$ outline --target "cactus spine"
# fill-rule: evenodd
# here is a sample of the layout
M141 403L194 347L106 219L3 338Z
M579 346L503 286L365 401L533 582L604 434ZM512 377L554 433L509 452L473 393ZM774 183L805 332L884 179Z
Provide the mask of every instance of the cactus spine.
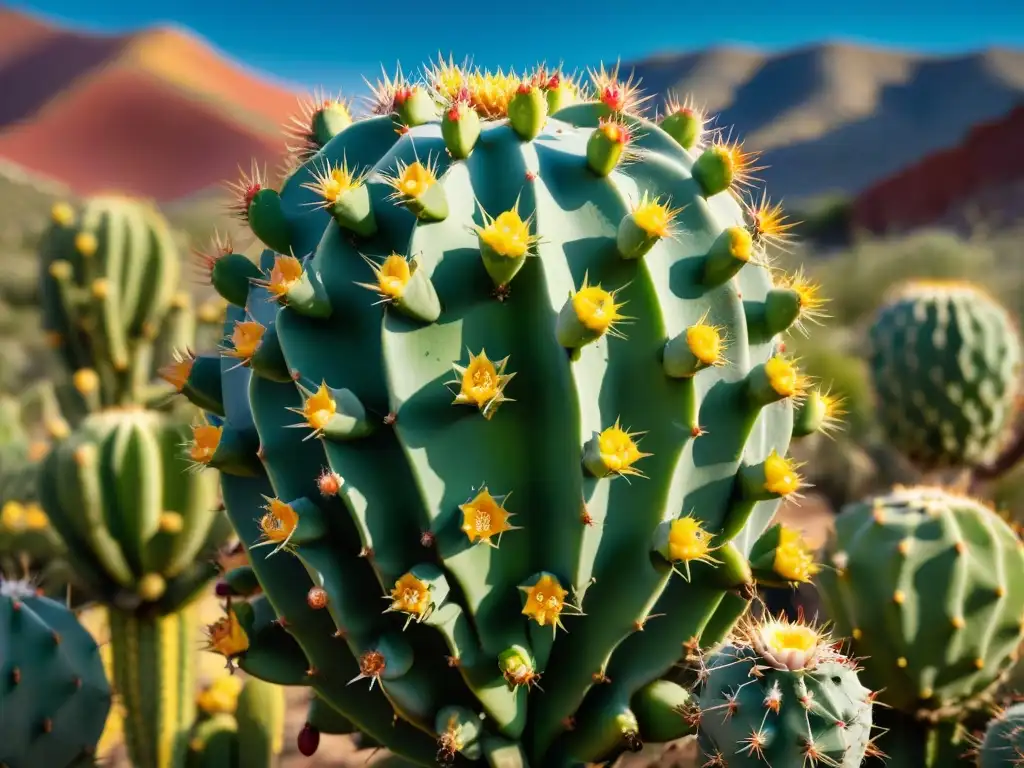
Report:
M780 334L821 310L812 285L772 275L764 247L786 231L779 207L737 204L755 159L737 145L715 141L698 156L639 112L644 100L633 83L603 69L593 74L593 95L559 74L508 75L468 71L441 61L420 80L388 79L376 88L376 115L347 125L304 157L279 192L255 174L238 184L237 210L267 247L257 267L234 254L224 255L210 274L230 306L223 357L199 356L182 369L178 390L210 411L212 466L219 468L229 516L252 555L252 568L273 610L232 609L213 634L247 672L270 680L306 685L354 726L402 757L421 764L477 758L543 765L600 761L664 732L685 692L658 679L676 662L682 643L712 627L724 633L745 609L753 586L748 556L783 498L800 490L800 476L787 454L797 404L812 387L779 348Z

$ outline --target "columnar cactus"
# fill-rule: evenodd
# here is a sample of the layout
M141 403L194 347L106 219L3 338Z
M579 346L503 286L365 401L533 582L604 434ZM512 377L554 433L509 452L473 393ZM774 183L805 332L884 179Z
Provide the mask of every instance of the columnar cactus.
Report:
M217 574L210 557L231 531L217 507L216 474L186 471L205 462L201 447L188 450L196 409L175 413L181 403L167 403L171 388L154 376L158 370L172 373L201 340L201 327L222 326L224 314L205 304L194 312L190 295L179 290L180 256L167 223L151 205L127 198L107 196L88 199L78 211L64 202L53 207L53 224L42 240L44 323L70 369L70 397L64 406L76 429L55 445L41 467L40 496L45 510L65 542L72 568L91 594L109 607L114 679L126 708L125 737L136 768L180 768L185 756L185 739L194 717L192 673L200 636L192 600Z
M901 285L881 307L870 330L872 372L879 399L879 419L890 443L922 468L973 467L990 462L1004 444L1014 420L1021 378L1022 344L1016 325L1006 310L978 287L968 283L921 281Z
M196 699L200 715L192 729L186 768L270 768L275 765L283 746L284 710L283 690L278 686L253 678L243 681L237 676L225 676L208 685Z
M151 205L130 198L105 196L88 199L79 211L67 203L57 203L52 210L52 224L41 240L43 323L73 376L72 383L87 410L94 411L107 406L144 402L160 396L164 389L150 386L157 369L170 361L170 352L195 348L203 328L216 327L223 321L222 314L205 305L195 311L190 294L178 290L182 260L167 223Z
M0 580L0 764L9 768L66 768L80 765L94 753L111 705L111 692L96 642L63 605L46 597L37 596L34 588L25 582Z
M193 718L192 685L198 630L192 601L216 574L210 556L227 533L217 508L216 474L188 473L182 446L191 434L187 422L138 408L111 409L88 416L68 439L57 444L42 465L39 489L43 503L67 545L70 564L89 592L109 606L115 683L128 711L126 735L136 766L172 766L178 733L189 728Z
M727 643L701 660L700 675L702 690L695 708L688 714L699 723L699 742L707 768L764 768L768 766L828 766L858 768L871 747L873 693L859 682L855 660L841 653L826 633L806 624L780 619L746 620Z
M272 610L231 612L213 632L247 672L279 682L304 683L361 731L412 762L527 759L536 766L599 761L648 739L681 736L688 726L674 711L687 692L658 680L711 620L725 631L746 607L753 579L747 557L783 498L800 490L798 468L786 457L795 408L812 386L783 351L781 333L820 312L822 301L807 280L774 275L764 249L787 229L778 206L736 202L753 169L754 155L704 133L704 119L681 106L659 125L642 118L636 86L601 68L591 95L559 73L540 71L529 77L469 72L442 61L421 80L389 79L376 90L374 116L337 127L332 138L310 126L311 149L278 193L257 173L238 184L237 210L267 247L258 265L226 253L211 268L212 282L231 303L223 357L193 356L176 372L177 389L210 411L209 431L196 438L221 474L225 503ZM816 398L799 435L831 423L836 405ZM696 154L678 142L693 132L703 139Z
M1009 671L1021 641L1024 611L1024 550L1011 528L999 516L978 502L935 487L904 488L846 507L837 518L835 533L827 545L828 566L818 576L823 600L838 632L852 637L852 653L866 660L861 675L867 685L880 688L879 701L926 725L961 719L970 708L985 705L984 695ZM894 754L887 741L902 738L909 729L894 729L879 741L884 752Z

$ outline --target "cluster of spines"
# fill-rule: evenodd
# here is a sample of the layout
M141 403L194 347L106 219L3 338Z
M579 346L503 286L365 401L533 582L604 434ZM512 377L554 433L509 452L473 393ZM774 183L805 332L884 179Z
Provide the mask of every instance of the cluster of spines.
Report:
M466 126L481 119L506 118L526 142L538 134L548 114L539 78L522 78L510 88L504 108L481 107L468 84L475 81L497 93L505 76L440 67L431 70L427 84L409 84L400 76L378 88L378 114L388 114L405 127L440 118L448 152L456 161L469 155L479 133ZM274 192L256 174L237 187L236 210L277 254L272 267L257 277L253 266L225 253L223 274L233 282L226 290L241 299L255 283L281 304L310 317L328 317L333 311L319 277L308 269L308 261L292 255L287 227ZM325 381L311 383L286 367L272 328L248 318L235 324L223 352L271 380L297 382L304 404L294 409L311 437L345 441L367 434L376 426L352 391L331 389ZM742 511L729 520L715 548L712 535L690 514L660 529L656 549L685 572L694 561L714 562L712 554L740 531L754 502L796 494L802 482L792 461L773 452L763 463L741 468ZM753 417L761 407L783 400L793 401L802 415L795 436L833 427L840 412L838 399L814 388L791 360L778 353L749 373L745 392ZM768 266L768 244L784 242L789 225L767 198L748 206L747 225L727 229L705 257L704 284L710 288L730 280L747 263ZM636 126L633 114L642 102L634 84L602 69L595 76L595 90L607 111L588 144L587 164L592 172L604 176L630 157ZM306 185L339 225L356 238L373 237L378 227L366 185L368 171L342 164L313 163L313 179ZM416 322L433 323L442 311L430 280L411 258L395 253L379 263L367 258L374 281L359 284ZM607 335L623 335L619 327L627 321L615 292L584 282L561 308L555 333L571 357L583 346ZM501 300L537 240L515 206L495 216L483 210L483 223L476 228L483 263ZM491 360L484 349L469 352L469 361L454 361L453 404L475 407L487 419L509 399L506 388L516 372L508 370L509 359ZM750 318L751 333L766 339L820 315L822 302L813 284L799 275L784 279ZM665 346L662 363L667 376L691 381L700 370L726 364L726 338L705 316ZM385 180L395 191L391 198L425 221L444 220L448 208L435 163L428 159L398 166ZM616 423L595 434L582 448L582 465L593 477L640 475L640 434ZM323 527L317 508L307 500L268 499L260 524L264 542L278 552L316 539ZM618 254L627 259L642 258L660 239L672 236L676 210L669 201L644 196L619 225ZM747 181L756 157L736 144L716 142L694 166L694 175L707 196L739 189ZM497 546L501 534L513 530L503 496L492 496L486 485L461 507L464 532L471 542ZM541 625L559 626L569 593L552 574L540 573L526 585L523 613ZM392 609L421 620L430 610L430 583L410 572L398 579L389 598ZM193 459L229 471L237 455L234 445L222 451L223 430L216 426L197 427ZM194 399L213 390L200 385L199 369L214 367L194 356L181 362L174 384ZM438 110L438 83L460 82L449 111ZM384 661L364 653L362 678L377 679ZM336 494L343 480L326 469L319 486ZM326 607L326 591L315 586L310 593L310 607ZM698 119L703 132L704 120L687 104L668 115ZM690 425L694 438L704 433L697 423Z

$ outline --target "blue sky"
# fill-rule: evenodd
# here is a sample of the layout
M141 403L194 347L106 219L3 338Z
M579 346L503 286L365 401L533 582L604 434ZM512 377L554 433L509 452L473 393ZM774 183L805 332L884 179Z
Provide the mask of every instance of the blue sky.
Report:
M297 85L348 89L379 73L381 62L391 70L398 59L413 66L446 52L460 59L470 54L478 65L524 68L540 60L563 61L570 70L602 61L627 60L662 51L679 51L726 43L778 49L829 39L840 39L935 52L960 51L992 45L1024 47L1024 3L1019 0L973 0L969 3L928 0L859 0L855 2L797 0L723 1L649 0L359 0L177 0L161 4L125 0L40 0L7 4L97 31L125 32L160 22L190 27L227 54L264 73Z

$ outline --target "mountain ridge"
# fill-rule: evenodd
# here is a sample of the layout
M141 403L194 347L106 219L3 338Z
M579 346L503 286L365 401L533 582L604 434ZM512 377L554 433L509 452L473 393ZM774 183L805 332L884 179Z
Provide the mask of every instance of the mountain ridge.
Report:
M200 195L254 160L275 168L284 152L283 125L296 110L301 91L236 62L192 31L176 25L160 25L124 34L102 35L67 27L11 9L0 8L0 142L0 159L63 182L80 194L115 186L165 202ZM633 72L660 105L667 93L690 94L750 149L758 150L767 169L759 174L774 196L802 199L835 192L854 195L934 152L960 143L973 125L1001 117L1024 99L1024 51L997 46L953 55L886 48L838 38L775 52L734 44L681 52L658 51L641 60L621 62L622 72Z

